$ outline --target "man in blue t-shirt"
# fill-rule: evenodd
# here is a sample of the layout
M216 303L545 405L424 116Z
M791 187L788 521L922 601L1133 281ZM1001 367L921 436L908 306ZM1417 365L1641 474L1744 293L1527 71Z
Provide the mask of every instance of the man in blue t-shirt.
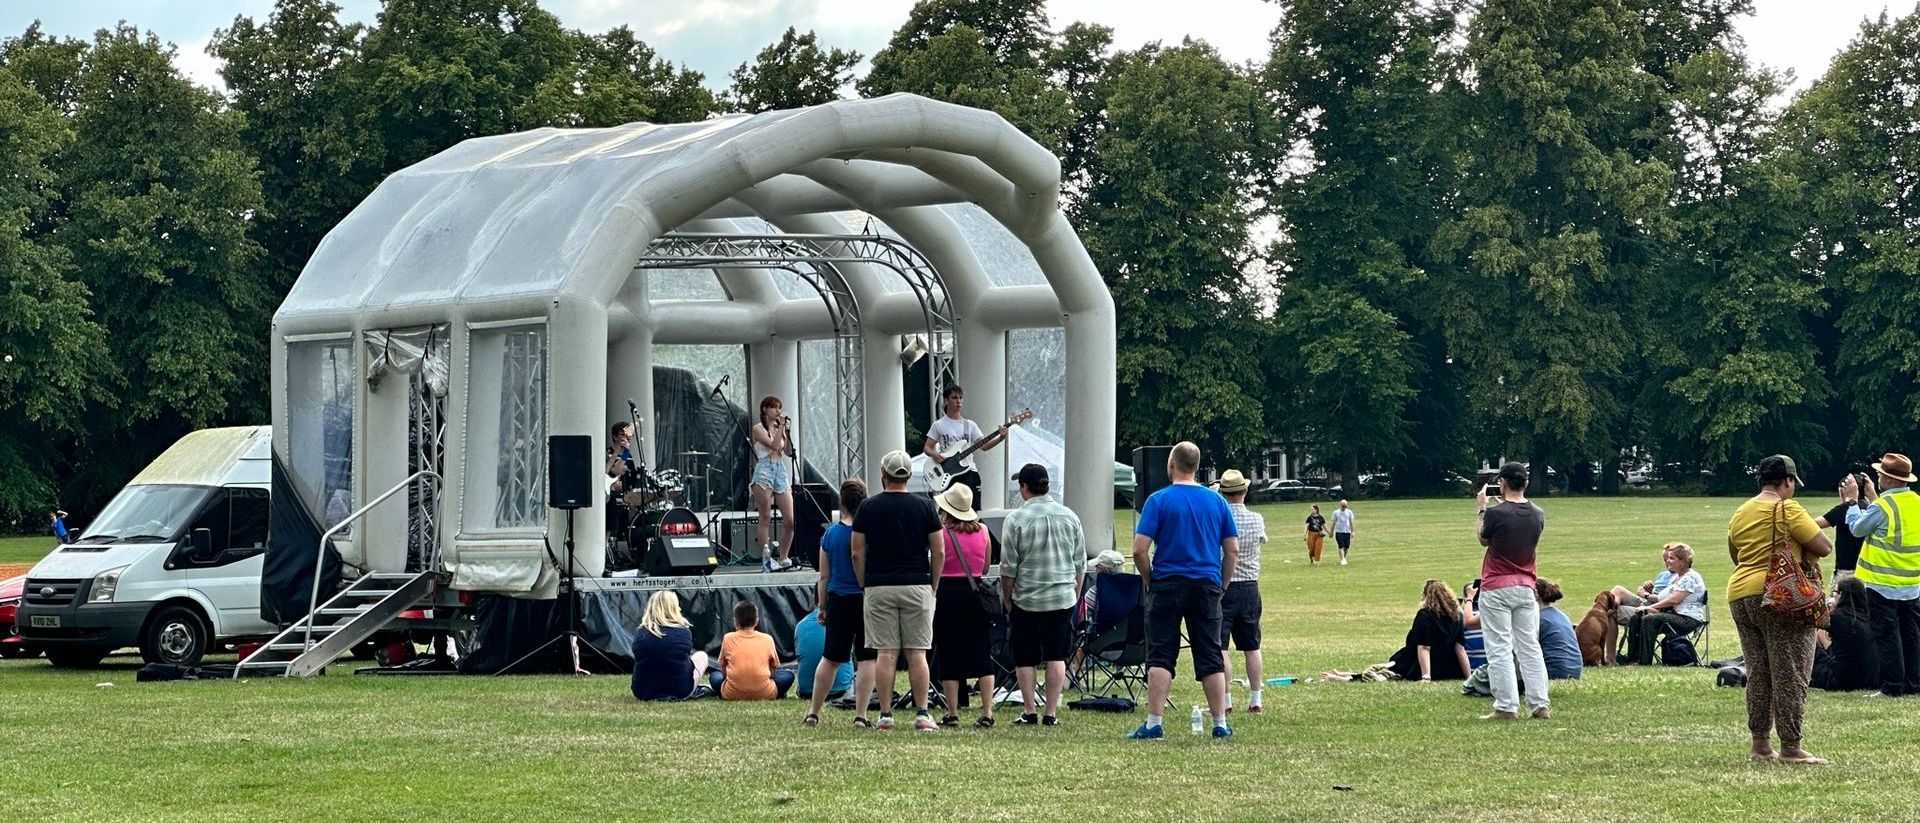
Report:
M1220 642L1224 581L1238 560L1238 531L1226 500L1217 492L1195 482L1201 455L1196 444L1183 441L1173 448L1168 461L1169 486L1149 496L1137 524L1132 557L1142 577L1150 581L1147 619L1148 713L1144 724L1128 736L1134 739L1157 739L1163 736L1161 711L1166 702L1181 640L1180 626L1183 619L1191 646L1195 677L1203 684L1212 719L1214 738L1231 736L1224 709L1227 689L1224 654Z

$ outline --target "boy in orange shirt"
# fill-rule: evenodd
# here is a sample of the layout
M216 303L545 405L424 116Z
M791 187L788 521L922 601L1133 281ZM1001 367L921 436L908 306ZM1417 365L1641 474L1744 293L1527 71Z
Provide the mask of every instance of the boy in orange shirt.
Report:
M771 700L783 697L794 682L794 671L780 668L775 644L770 636L757 631L757 608L750 601L739 601L734 608L734 622L737 630L723 636L718 669L711 674L711 685L723 700Z

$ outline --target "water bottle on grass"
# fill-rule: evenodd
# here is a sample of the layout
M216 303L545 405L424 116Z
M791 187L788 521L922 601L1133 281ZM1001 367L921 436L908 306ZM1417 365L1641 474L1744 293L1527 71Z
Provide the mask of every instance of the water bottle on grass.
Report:
M1197 704L1193 704L1190 716L1191 734L1197 736L1204 733L1204 716L1201 707Z

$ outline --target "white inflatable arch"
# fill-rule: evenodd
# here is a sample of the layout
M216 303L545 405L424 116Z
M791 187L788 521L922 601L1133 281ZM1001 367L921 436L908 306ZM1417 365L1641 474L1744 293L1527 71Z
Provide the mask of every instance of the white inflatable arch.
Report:
M900 359L903 335L929 335L968 391L968 414L988 429L1007 416L1008 332L1023 329L1064 328L1065 368L1065 419L1039 421L1064 435L1064 501L1084 519L1091 553L1112 545L1115 420L1115 330L1112 298L1059 206L1059 160L995 114L904 94L687 124L543 130L469 140L389 177L324 239L274 318L272 354L274 448L310 510L330 524L430 463L443 467L439 503L382 505L351 526L339 547L350 566L397 571L408 565L407 535L432 543L462 589L527 594L551 593L555 574L545 544L560 548L567 514L545 508L545 440L551 434L589 434L599 455L609 420L626 419L628 398L650 411L655 344L733 344L747 347L753 396L797 397L800 341L839 338L857 354L858 427L844 449L875 484L879 457L907 437ZM649 260L780 245L776 232L829 263L807 268L821 294L793 296L775 287L773 259L715 270L726 300L664 300L648 295ZM999 283L977 247L984 222L1011 238L1045 282ZM599 504L576 515L578 573L598 576L605 563ZM1003 448L980 455L986 500L1004 500L1008 469ZM846 213L865 213L886 227L882 236L848 231ZM907 287L904 270L933 278L930 291ZM639 445L647 457L654 421L644 418ZM930 321L930 304L951 315ZM427 392L388 389L409 382Z

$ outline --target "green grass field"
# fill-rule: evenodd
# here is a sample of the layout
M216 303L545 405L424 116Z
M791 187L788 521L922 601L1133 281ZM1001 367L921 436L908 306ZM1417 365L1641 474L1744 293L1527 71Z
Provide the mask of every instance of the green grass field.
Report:
M55 540L51 535L39 536L0 537L0 564L35 563L56 545Z
M1268 689L1265 716L1235 715L1235 738L1219 743L1185 734L1185 707L1200 699L1196 683L1177 680L1171 740L1141 744L1120 739L1140 717L1068 712L1060 729L1000 728L927 734L854 732L847 713L830 711L821 729L801 727L802 703L639 705L630 700L624 677L354 678L342 666L319 680L135 684L133 658L117 658L99 672L57 672L37 660L0 662L10 752L0 759L0 808L38 820L481 819L544 820L1277 820L1779 820L1914 819L1919 812L1897 776L1920 754L1920 705L1815 693L1808 709L1807 746L1836 765L1810 769L1748 764L1742 692L1715 688L1708 669L1605 669L1554 686L1554 719L1493 726L1476 721L1488 703L1459 696L1456 685L1309 683ZM1424 579L1440 576L1456 587L1478 574L1469 500L1366 502L1359 507L1353 565L1307 568L1296 528L1305 506L1264 507L1275 539L1263 552L1268 674L1307 675L1381 661L1400 644ZM1721 596L1729 565L1722 546L1732 499L1550 499L1540 571L1563 582L1576 621L1602 586L1651 578L1662 542L1683 539L1700 548L1700 569L1715 588L1712 655L1738 651Z

